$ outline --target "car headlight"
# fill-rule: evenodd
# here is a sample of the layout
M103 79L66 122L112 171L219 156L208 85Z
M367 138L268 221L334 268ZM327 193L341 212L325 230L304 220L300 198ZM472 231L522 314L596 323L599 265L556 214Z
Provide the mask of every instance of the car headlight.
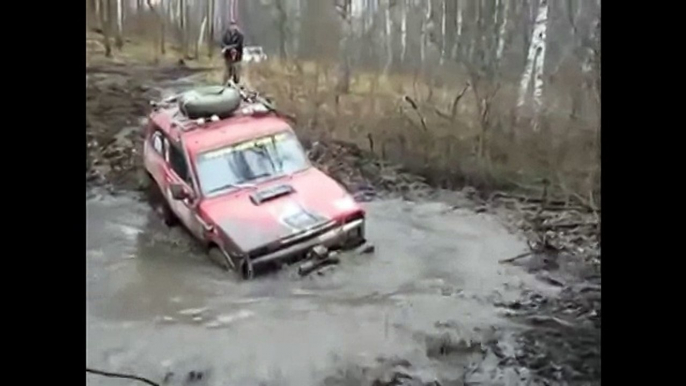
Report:
M334 203L337 209L345 211L352 210L353 210L357 207L357 203L350 196L346 196L346 197L336 200Z

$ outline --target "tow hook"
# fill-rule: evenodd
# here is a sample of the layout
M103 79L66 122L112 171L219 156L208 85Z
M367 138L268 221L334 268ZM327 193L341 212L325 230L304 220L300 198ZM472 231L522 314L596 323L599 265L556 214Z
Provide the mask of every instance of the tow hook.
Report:
M249 256L245 256L242 260L241 264L240 271L244 280L249 280L253 279L254 275L254 272L253 265Z
M308 261L302 264L298 268L298 272L300 276L306 276L322 267L338 264L340 261L340 259L332 255L327 248L321 245L316 245L308 254Z
M375 252L375 246L369 242L365 241L354 250L358 254L370 254Z

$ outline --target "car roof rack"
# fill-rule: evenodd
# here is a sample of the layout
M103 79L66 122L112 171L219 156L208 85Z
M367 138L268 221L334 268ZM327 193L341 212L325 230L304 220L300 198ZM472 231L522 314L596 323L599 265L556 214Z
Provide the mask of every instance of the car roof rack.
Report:
M269 99L264 97L256 90L234 83L231 79L223 86L233 88L238 92L241 97L243 106L239 106L231 115L231 117L242 116L254 116L268 114L272 114L295 123L295 117L278 110ZM184 132L196 129L204 125L209 122L215 122L223 120L215 115L208 118L190 119L182 112L178 105L179 99L183 93L178 93L158 101L151 101L150 103L154 110L167 108L171 110L171 126Z

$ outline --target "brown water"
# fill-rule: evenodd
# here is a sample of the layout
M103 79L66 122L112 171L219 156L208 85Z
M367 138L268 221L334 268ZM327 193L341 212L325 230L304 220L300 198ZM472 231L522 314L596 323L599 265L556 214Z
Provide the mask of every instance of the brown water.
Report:
M392 200L368 203L368 238L377 246L374 255L345 255L342 264L324 275L301 278L288 269L246 283L212 265L182 229L167 229L137 196L94 195L86 200L87 213L86 278L87 365L96 368L136 373L160 382L171 371L170 384L180 384L188 371L203 371L202 385L247 385L270 384L301 386L319 384L325 377L352 366L369 364L379 357L401 357L409 360L422 378L458 379L463 368L475 359L468 349L448 363L434 359L426 337L446 333L467 344L483 342L491 331L517 328L503 318L492 302L516 299L522 286L541 286L518 268L498 264L498 260L520 253L526 245L490 217L452 209L440 203L415 203ZM125 385L129 382L86 375L89 385Z

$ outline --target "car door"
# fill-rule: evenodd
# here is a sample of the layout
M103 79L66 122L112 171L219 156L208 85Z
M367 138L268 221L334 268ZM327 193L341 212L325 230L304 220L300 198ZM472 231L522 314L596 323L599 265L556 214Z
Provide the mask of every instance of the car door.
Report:
M191 171L187 162L185 155L180 147L166 139L165 144L167 144L166 149L167 160L169 167L165 176L164 193L172 211L193 235L199 239L204 240L205 229L197 214L197 201L199 196L195 190L192 181ZM170 187L173 184L180 184L189 192L193 193L194 199L189 198L182 200L177 200L172 197Z
M166 139L163 133L157 128L153 126L151 129L151 133L144 145L144 165L146 169L157 183L160 188L164 187L166 171L164 170L168 167L166 164Z

